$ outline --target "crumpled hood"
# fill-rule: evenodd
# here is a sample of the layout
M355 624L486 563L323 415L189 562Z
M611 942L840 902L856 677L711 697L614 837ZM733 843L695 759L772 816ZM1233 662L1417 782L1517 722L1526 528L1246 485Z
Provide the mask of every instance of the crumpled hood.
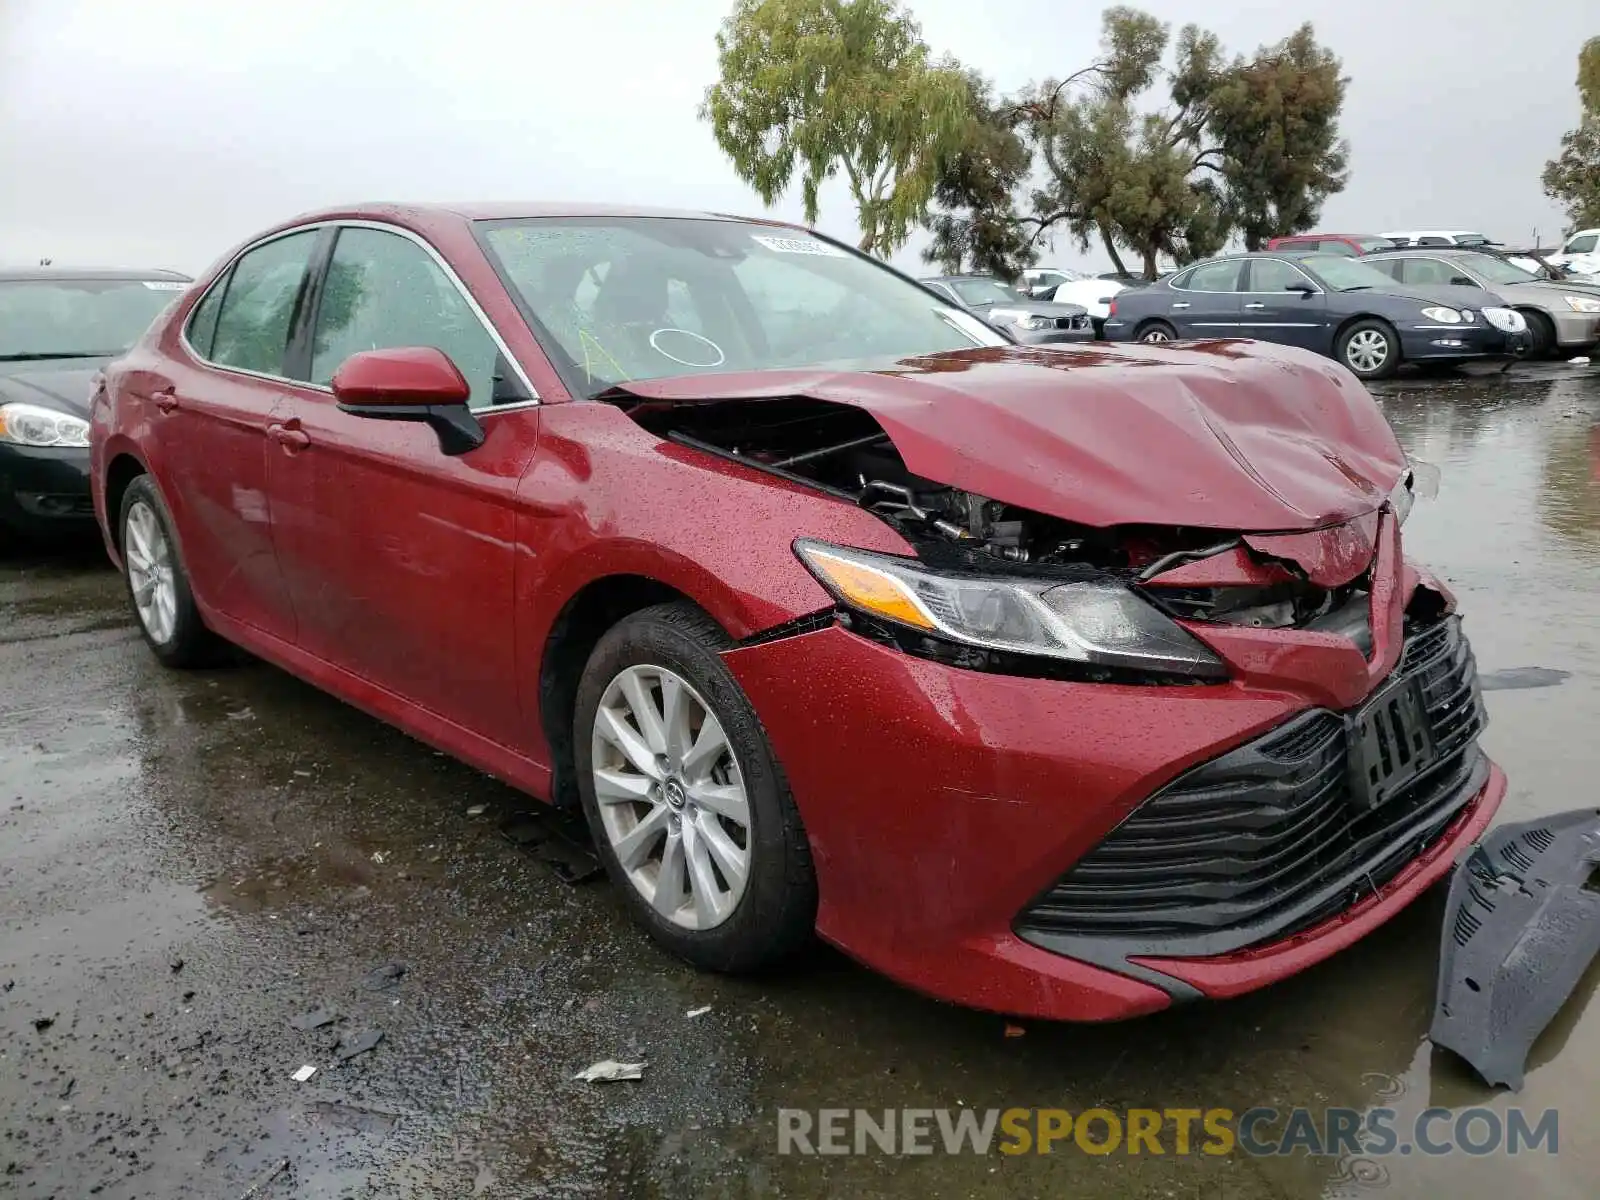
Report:
M49 363L3 364L11 369L0 372L0 403L27 403L49 408L84 419L88 419L88 405L94 378L103 359L94 359L95 367L85 368L80 365L84 360L73 360L76 366L64 369Z
M1164 346L1053 348L1010 346L939 354L860 371L794 370L704 375L625 384L622 389L638 397L676 401L752 400L798 395L867 409L887 432L910 471L927 478L1034 511L1089 525L1159 524L1251 532L1300 531L1342 523L1381 507L1407 463L1377 404L1351 373L1308 352L1257 343L1218 340L1181 349Z

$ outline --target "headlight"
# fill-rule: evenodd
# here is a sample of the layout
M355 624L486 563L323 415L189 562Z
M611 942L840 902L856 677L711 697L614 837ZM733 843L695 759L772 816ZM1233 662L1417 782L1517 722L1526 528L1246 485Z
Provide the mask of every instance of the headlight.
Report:
M71 447L80 448L88 446L89 424L84 420L49 408L23 403L0 404L0 442L33 447Z
M1052 327L1054 323L1052 318L1031 314L1019 309L997 308L989 310L989 320L1012 324L1021 329L1036 330Z
M1125 586L1112 582L1057 582L1053 580L936 574L912 560L802 539L795 542L796 553L827 590L845 607L922 633L980 648L1072 662L1220 679L1227 675L1224 664L1195 638Z
M1396 515L1399 523L1403 526L1413 506L1415 497L1413 487L1414 475L1409 466L1403 473L1389 495L1388 501Z
M1487 307L1481 310L1483 317L1495 328L1508 333L1520 333L1525 331L1527 327L1526 320L1518 310L1498 307Z
M1461 313L1453 309L1442 307L1425 307L1420 310L1423 317L1441 324L1453 324L1460 323L1462 319Z
M1567 294L1563 298L1571 310L1583 313L1600 313L1600 297L1593 297Z

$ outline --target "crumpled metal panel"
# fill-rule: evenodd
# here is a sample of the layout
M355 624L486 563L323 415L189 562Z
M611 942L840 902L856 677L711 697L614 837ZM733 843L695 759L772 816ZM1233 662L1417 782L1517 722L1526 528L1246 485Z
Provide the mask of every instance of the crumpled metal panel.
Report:
M1451 883L1430 1040L1461 1055L1489 1084L1521 1089L1526 1058L1537 1037L1563 1005L1600 949L1600 810L1589 808L1496 828L1462 858Z

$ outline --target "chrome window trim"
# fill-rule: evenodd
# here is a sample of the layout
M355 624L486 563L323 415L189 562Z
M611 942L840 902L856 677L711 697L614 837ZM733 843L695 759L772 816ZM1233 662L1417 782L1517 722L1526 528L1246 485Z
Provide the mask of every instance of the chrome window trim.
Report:
M214 370L307 389L331 395L331 386L219 364L199 354L187 337L189 321L212 287L229 274L240 259L257 248L288 236L331 228L364 228L397 235L417 245L425 251L466 302L528 393L529 399L508 404L469 410L477 417L538 406L542 402L536 387L493 323L453 268L428 241L412 231L391 223L363 218L321 220L299 225L261 237L238 250L191 309L179 331L180 342L195 361Z

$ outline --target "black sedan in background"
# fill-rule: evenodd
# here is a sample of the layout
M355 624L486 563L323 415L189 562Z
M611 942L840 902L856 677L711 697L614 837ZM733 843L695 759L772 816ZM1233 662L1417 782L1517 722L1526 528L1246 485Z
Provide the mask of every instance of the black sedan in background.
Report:
M60 270L41 268L0 272L0 541L9 533L43 538L59 532L95 529L88 479L88 403L93 377L103 364L125 352L147 329L155 317L190 285L189 277L169 271Z
M1242 337L1304 347L1335 359L1366 380L1387 377L1404 362L1452 363L1470 359L1521 355L1529 344L1525 319L1492 293L1472 287L1407 287L1361 260L1327 253L1262 252L1226 256L1206 261L1138 290L1118 293L1104 332L1109 341L1164 342L1181 338Z
M1097 336L1087 310L1081 305L1032 300L993 276L977 275L955 275L924 278L921 282L945 298L965 307L987 323L1002 329L1020 342L1028 344L1086 343Z

